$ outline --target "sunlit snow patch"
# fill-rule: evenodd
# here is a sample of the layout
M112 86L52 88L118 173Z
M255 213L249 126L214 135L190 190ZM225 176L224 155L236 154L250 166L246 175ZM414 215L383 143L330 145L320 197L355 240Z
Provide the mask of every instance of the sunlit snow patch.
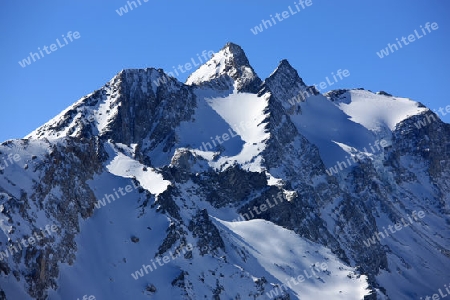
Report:
M342 102L338 105L341 110L351 117L351 120L362 125L368 129L375 132L382 131L384 126L388 127L392 132L395 128L396 124L397 124L410 116L418 114L428 109L421 107L420 108L418 103L409 99L405 98L390 97L381 95L374 94L368 91L362 90L353 90L349 92L351 96L351 102L348 103Z
M146 189L152 193L157 195L165 191L170 184L170 181L164 180L162 175L157 173L154 169L150 168L127 156L119 152L117 152L114 158L106 167L109 172L113 174L118 176L131 178L135 177L140 183L142 187Z
M240 222L227 222L216 219L224 230L224 235L239 249L244 249L257 260L257 265L260 265L279 282L272 282L271 278L267 279L275 289L276 285L285 284L290 281L291 291L298 296L298 299L332 299L359 300L369 293L366 275L356 276L353 268L345 265L328 249L323 246L304 239L291 231L264 220L255 220ZM257 269L256 265L252 265L252 261L248 260L242 263L242 267L250 272ZM326 271L315 271L313 276L312 267L326 262ZM295 284L290 278L298 278L301 274L305 277L304 281Z
M267 97L258 97L257 95L244 93L234 93L225 98L215 98L207 99L208 104L229 124L232 129L236 131L245 143L240 153L234 156L220 158L217 163L217 167L233 161L243 165L246 168L252 171L262 171L261 164L261 160L258 156L266 147L265 141L270 137L270 133L265 131L266 124L262 122L269 116L265 112L268 102Z

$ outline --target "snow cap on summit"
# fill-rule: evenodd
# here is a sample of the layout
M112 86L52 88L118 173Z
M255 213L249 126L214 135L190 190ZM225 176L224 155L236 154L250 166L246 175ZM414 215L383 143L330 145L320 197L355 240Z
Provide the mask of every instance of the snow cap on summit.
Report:
M214 54L211 59L190 75L186 82L187 85L204 85L215 82L215 85L225 86L225 89L230 88L235 89L239 92L256 92L262 81L256 74L254 70L251 66L245 53L241 47L233 43L227 43L219 52Z

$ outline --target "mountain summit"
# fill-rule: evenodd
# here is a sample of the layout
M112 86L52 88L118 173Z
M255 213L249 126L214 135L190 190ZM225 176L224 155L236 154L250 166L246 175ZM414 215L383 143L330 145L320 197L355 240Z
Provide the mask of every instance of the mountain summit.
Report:
M188 77L186 84L190 85L194 84L201 85L207 82L214 82L219 86L223 88L232 88L234 84L237 91L242 92L257 92L257 88L261 83L261 79L256 74L249 62L242 48L236 44L228 43L206 63Z
M123 70L98 90L82 98L23 139L4 142L0 146L0 299L74 299L86 294L102 299L412 299L434 294L450 282L450 233L448 220L450 212L450 125L442 122L432 111L414 100L358 89L335 90L323 95L305 82L287 60L282 60L274 72L263 81L258 77L240 46L229 43L182 83L158 68Z

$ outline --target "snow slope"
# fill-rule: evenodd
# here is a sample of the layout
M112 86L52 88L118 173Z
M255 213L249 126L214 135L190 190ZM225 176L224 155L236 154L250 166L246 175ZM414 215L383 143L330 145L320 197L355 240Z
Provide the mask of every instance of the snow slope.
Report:
M391 140L392 132L398 123L413 115L417 115L428 109L420 107L419 103L406 98L400 98L377 94L367 91L358 89L348 91L336 97L330 97L334 91L327 93L328 99L322 95L310 96L306 101L296 104L301 108L301 113L291 114L290 117L300 133L319 148L322 159L327 167L333 167L337 162L346 161L351 148L353 154L359 153L371 156L364 148L369 149L376 141L385 140L388 144ZM287 100L284 104L286 109L290 109L291 103Z
M349 119L349 116L344 113L330 101L322 95L308 97L306 101L298 104L301 108L302 113L289 116L300 133L319 148L322 159L327 167L331 167L338 161L345 160L347 152L336 143L341 143L357 149L362 149L375 141L375 136L365 128Z
M425 107L419 107L419 103L406 98L400 98L377 94L363 90L351 90L336 104L340 109L349 116L352 121L362 125L369 130L375 133L382 133L386 131L386 129L393 131L398 123L413 115L417 115L427 110Z
M229 157L221 157L215 165L215 167L219 167L229 163L236 162L248 169L252 171L261 171L259 154L265 149L265 141L270 137L269 133L265 132L265 123L263 123L267 116L265 112L268 103L266 98L256 96L258 95L243 93L234 93L225 98L217 98L207 99L209 104L227 123L241 138L245 142L239 154Z
M140 185L146 189L151 193L157 195L165 191L168 185L170 185L170 181L164 180L162 175L158 174L154 169L147 167L143 165L137 161L126 155L117 151L114 155L112 151L110 153L113 158L106 167L108 171L112 174L119 176L131 178L135 178L139 181ZM125 145L121 145L122 147L128 149L130 154L133 150L129 148ZM113 151L115 145L109 144Z
M314 300L319 299L343 299L347 300L356 299L361 299L368 294L366 276L357 276L355 270L345 265L334 256L329 249L301 238L297 235L290 231L263 220L254 220L243 222L228 222L217 220L221 225L222 230L226 231L226 237L240 249L252 256L255 260L247 259L246 263L241 263L241 267L250 272L261 267L271 276L266 277L274 289L267 291L266 295L277 295L276 291L281 293L277 285L285 284L290 287L290 292L298 299ZM305 276L304 282L299 276ZM299 279L295 282L290 278Z

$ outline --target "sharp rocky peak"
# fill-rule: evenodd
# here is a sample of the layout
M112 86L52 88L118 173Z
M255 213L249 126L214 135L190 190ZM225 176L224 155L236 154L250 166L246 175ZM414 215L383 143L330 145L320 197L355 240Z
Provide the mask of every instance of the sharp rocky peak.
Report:
M239 92L246 92L257 93L262 82L251 66L247 57L243 49L239 46L233 43L227 43L219 52L214 54L209 61L204 64L196 71L190 75L186 82L187 85L212 86L223 90L230 89L236 90Z
M309 91L311 95L316 95L320 93L312 86L307 86L297 72L285 58L279 64L275 71L264 81L265 85L268 86L274 96L280 100L283 98L289 98L296 97L300 92L305 91Z
M279 76L282 74L284 74L289 75L298 79L302 80L298 74L297 70L294 68L292 66L287 59L282 59L284 60L281 60L278 66L275 70L269 77Z
M243 49L238 45L230 42L225 45L220 51L220 52L224 52L228 57L232 57L233 59L232 63L233 61L237 67L242 66L246 66L250 67L249 61Z

